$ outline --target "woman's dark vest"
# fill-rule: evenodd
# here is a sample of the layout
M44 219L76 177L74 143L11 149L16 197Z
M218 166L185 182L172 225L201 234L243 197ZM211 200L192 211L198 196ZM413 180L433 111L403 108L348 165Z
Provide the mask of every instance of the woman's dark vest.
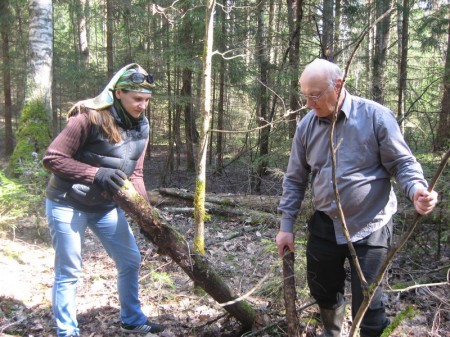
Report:
M138 160L144 150L149 133L148 119L144 117L138 124L127 130L120 127L122 138L121 142L114 144L108 141L99 130L98 126L92 125L90 134L82 148L78 151L73 158L79 161L97 167L117 168L121 170L129 177L134 171ZM106 193L97 184L81 184L75 181L61 178L54 174L52 174L46 191L47 197L52 200L59 202L67 203L76 208L83 211L93 211L113 209L116 205Z

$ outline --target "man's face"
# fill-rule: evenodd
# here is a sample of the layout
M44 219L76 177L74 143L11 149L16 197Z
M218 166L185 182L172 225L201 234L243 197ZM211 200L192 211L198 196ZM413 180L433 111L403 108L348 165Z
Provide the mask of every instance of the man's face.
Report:
M336 104L338 98L337 94L342 81L338 80L336 83L332 83L326 77L317 75L304 73L300 79L301 93L306 100L306 106L311 109L313 109L315 113L318 117L331 119L335 110Z
M128 91L124 91L119 88L116 92L116 97L121 100L122 105L125 110L134 118L138 118L147 107L151 97L151 94L145 93L141 93Z

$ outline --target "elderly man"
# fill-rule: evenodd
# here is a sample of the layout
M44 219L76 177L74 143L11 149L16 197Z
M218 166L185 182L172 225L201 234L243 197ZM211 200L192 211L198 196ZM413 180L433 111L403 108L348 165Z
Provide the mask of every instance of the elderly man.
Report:
M437 202L437 193L428 191L421 167L405 142L392 112L385 107L372 101L351 95L343 87L343 73L337 65L319 58L306 67L300 78L301 91L311 111L299 122L293 141L288 167L283 182L283 193L278 210L281 214L280 230L276 237L277 247L281 257L286 246L294 252L293 227L310 180L315 211L309 222L309 236L306 249L307 261L307 278L311 294L318 303L324 328L323 336L340 337L342 323L345 315L344 298L345 274L344 261L349 258L351 269L352 312L354 317L363 300L361 284L351 258L338 213L333 187L332 168L329 140L333 115L337 114L334 135L337 164L336 171L337 183L346 223L364 275L369 284L373 282L387 254L392 235L392 218L397 209L397 201L391 185L391 177L395 178L403 192L412 201L417 212L424 215L432 211ZM382 290L378 289L363 319L360 332L362 337L378 337L389 323L382 299Z

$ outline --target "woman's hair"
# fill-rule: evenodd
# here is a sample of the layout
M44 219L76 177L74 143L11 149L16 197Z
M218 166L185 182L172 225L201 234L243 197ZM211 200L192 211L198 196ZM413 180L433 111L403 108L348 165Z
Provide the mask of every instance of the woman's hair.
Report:
M88 115L89 122L93 125L97 126L99 130L105 138L107 138L109 142L114 143L119 143L122 139L121 133L117 123L111 113L108 109L101 109L99 110L88 108L83 104L83 101L80 101L72 106L68 113L68 118L76 115L80 113L87 113Z
M110 111L105 109L99 110L89 109L88 115L89 117L89 121L94 125L98 126L99 130L103 135L105 137L112 143L119 143L122 139L119 127L113 116L111 115Z

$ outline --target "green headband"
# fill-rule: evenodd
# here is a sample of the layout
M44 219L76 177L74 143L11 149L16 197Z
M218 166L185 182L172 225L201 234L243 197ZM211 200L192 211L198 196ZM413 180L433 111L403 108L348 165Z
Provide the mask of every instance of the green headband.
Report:
M131 68L126 70L119 79L116 84L114 90L121 89L134 92L138 92L151 94L153 90L150 90L154 87L153 76L148 74L140 67L136 68Z

